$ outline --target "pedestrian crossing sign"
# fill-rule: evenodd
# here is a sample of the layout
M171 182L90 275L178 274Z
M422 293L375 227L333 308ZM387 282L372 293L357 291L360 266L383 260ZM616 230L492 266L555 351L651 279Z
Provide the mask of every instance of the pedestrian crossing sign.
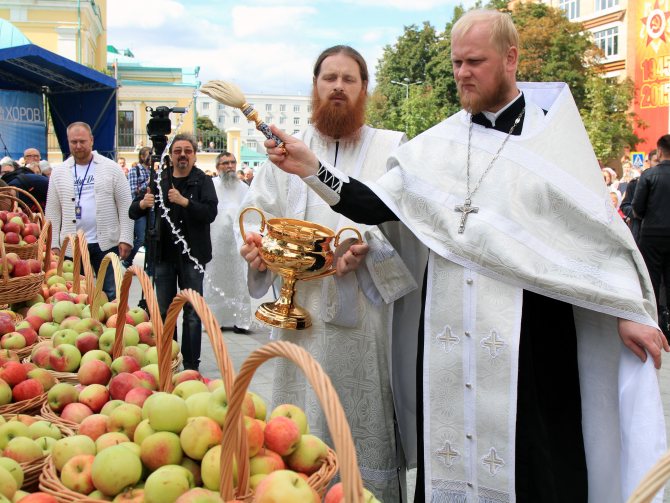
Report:
M644 164L644 160L645 156L644 152L631 152L631 159L633 166L637 167L638 168L642 168Z

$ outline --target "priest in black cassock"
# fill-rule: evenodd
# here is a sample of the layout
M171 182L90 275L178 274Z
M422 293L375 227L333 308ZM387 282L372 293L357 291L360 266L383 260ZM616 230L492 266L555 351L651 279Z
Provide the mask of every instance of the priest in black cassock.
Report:
M569 89L562 83L517 84L518 35L509 15L490 10L475 10L461 17L452 29L452 64L463 110L390 153L387 175L366 186L315 157L304 144L273 129L286 144L265 143L272 163L299 176L335 210L368 225L396 219L430 250L428 264L422 264L423 296L419 326L394 333L392 365L398 422L407 457L419 467L416 501L500 503L505 502L623 502L665 449L665 427L656 373L663 350L670 350L657 325L654 297L646 269L632 237L610 202L597 162ZM366 257L348 252L342 259L357 267ZM417 402L409 400L416 388Z

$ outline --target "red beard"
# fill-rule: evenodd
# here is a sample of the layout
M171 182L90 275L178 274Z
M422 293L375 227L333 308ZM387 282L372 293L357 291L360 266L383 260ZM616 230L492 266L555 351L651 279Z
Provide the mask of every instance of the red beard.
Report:
M318 131L324 135L332 138L339 139L350 137L355 135L365 123L365 115L366 95L363 90L354 104L341 92L334 92L329 96L327 100L321 101L314 86L312 94L312 103L313 107L312 118L312 122ZM334 101L332 97L338 97L345 101Z

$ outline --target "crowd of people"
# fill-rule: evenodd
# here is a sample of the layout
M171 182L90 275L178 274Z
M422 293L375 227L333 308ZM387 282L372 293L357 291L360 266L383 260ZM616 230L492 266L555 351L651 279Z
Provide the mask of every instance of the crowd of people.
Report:
M296 343L311 353L329 375L348 417L363 483L383 502L407 501L406 468L417 467L416 501L558 502L623 501L665 449L664 419L655 369L670 346L658 327L668 330L667 298L670 240L670 134L662 137L639 171L624 157L620 171L598 165L567 85L517 83L519 40L510 17L497 11L472 10L455 22L451 35L452 67L463 110L408 142L404 133L368 127L365 115L369 78L366 60L350 46L335 46L322 51L313 67L312 124L293 137L272 126L281 143L266 141L268 160L256 173L249 167L240 169L233 153L218 151L214 172L197 167L197 153L213 151L189 134L177 134L169 145L170 166L152 183L151 149L139 146L137 162L107 159L96 152L91 127L79 121L68 126L67 134L71 157L46 174L34 149L24 151L24 166L2 159L2 178L43 177L45 212L54 225L52 249L59 253L65 235L84 230L94 270L111 250L129 267L143 246L147 272L153 276L162 317L179 289L189 288L203 294L222 328L245 334L251 329L250 297L264 297L278 280L261 258L262 235L248 231L244 244L239 241L237 223L241 209L254 205L268 216L308 220L336 230L353 225L365 240L345 239L336 252L336 275L297 284L296 302L312 313L312 326L302 331L273 328L271 337ZM306 410L312 432L327 440L331 437L320 404L301 372L281 360L275 366L272 404L290 402ZM185 305L181 332L184 369L199 369L202 325L192 306ZM103 286L109 299L116 295L110 270Z

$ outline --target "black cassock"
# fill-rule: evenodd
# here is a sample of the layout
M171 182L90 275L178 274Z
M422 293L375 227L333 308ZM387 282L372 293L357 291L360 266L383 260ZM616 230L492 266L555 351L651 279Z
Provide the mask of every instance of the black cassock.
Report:
M520 503L578 503L588 501L587 472L581 422L581 401L578 372L576 335L572 305L524 290L520 336L516 436L516 500ZM331 208L356 222L374 225L399 219L366 185L351 178L348 183L343 183L340 192L340 201ZM417 390L418 467L415 502L424 502L423 437L423 316L426 282L424 273L422 313L418 331L418 352L416 360ZM497 118L494 127L483 114L474 114L472 122L507 133L526 105L522 96ZM512 134L521 134L524 117ZM323 173L320 181L327 183Z

